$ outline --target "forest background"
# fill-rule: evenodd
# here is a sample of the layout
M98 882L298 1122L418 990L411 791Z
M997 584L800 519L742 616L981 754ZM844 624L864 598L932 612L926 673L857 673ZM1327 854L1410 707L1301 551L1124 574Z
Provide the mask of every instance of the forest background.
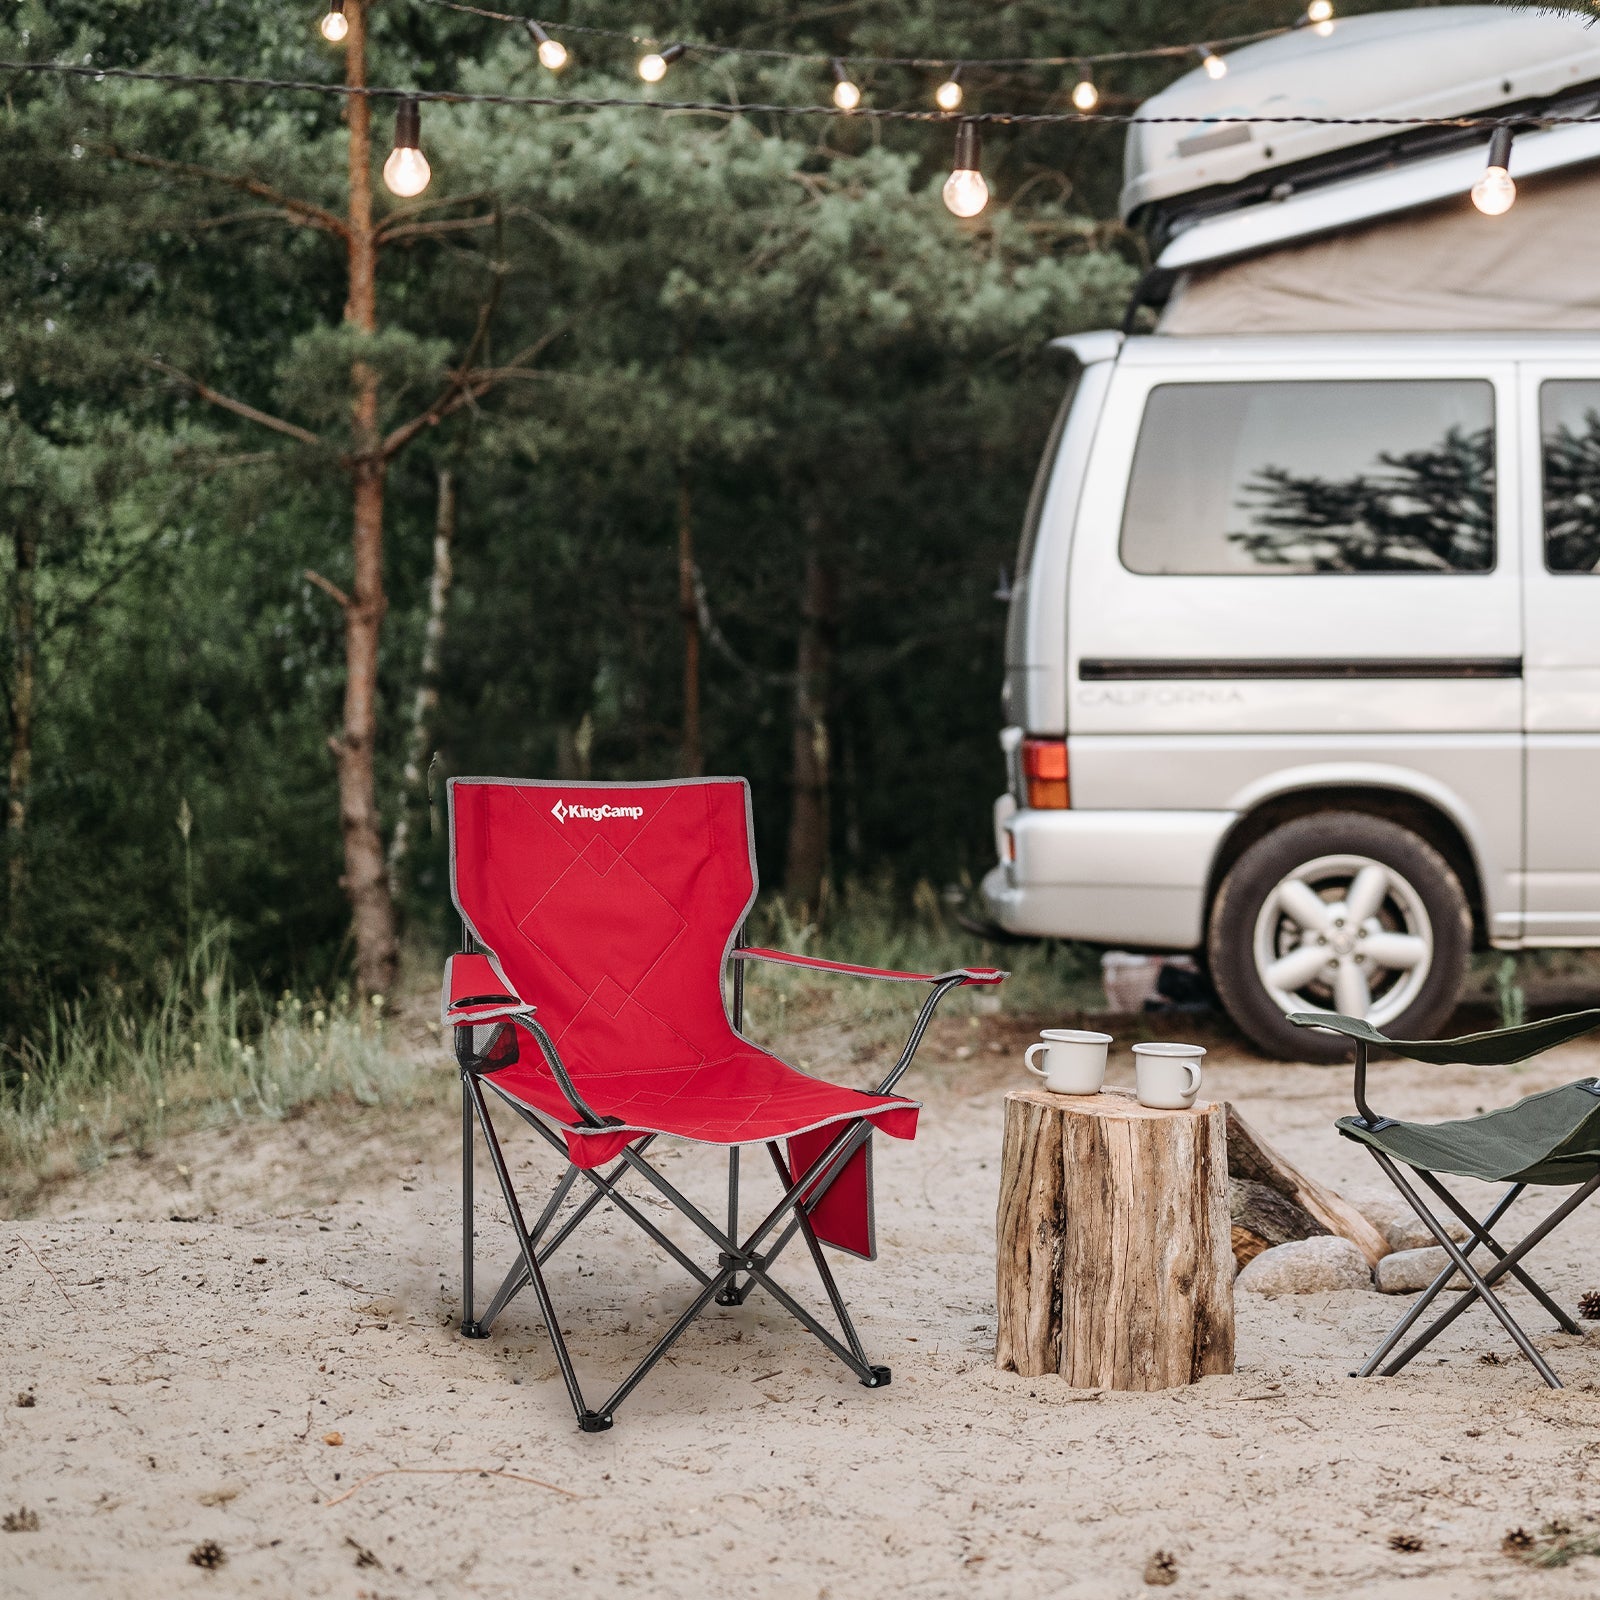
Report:
M158 995L205 931L260 986L389 987L400 942L436 948L450 938L441 788L448 773L617 778L729 771L751 778L763 879L814 918L853 880L908 901L917 885L969 882L990 863L1004 582L1037 460L1065 381L1043 346L1057 335L1115 323L1145 263L1142 243L1116 222L1120 128L987 129L983 164L996 199L975 222L957 222L938 200L952 150L948 127L833 119L424 104L421 136L435 179L416 203L374 186L367 220L351 204L389 150L391 104L370 105L370 149L351 147L356 103L327 97L2 72L5 166L0 199L0 656L6 796L0 949L0 1061L77 995ZM1293 23L1293 4L879 0L813 7L679 0L646 17L636 0L549 0L546 21L822 53L994 57L1130 50ZM0 20L0 58L340 81L346 53L318 36L319 7L252 0L22 0ZM372 84L637 97L636 45L576 31L558 84L522 29L417 0L352 6ZM832 83L823 64L693 55L674 66L661 94L738 102L824 103ZM1075 71L967 69L968 107L1063 109ZM1104 110L1128 111L1192 62L1109 65L1098 74ZM869 104L927 107L939 74L899 68L860 73ZM371 705L352 704L350 669L365 650Z

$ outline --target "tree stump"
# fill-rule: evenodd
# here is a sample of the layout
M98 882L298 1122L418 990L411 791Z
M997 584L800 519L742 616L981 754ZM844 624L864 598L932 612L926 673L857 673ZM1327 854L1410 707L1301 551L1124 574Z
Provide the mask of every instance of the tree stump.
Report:
M1118 1093L1071 1097L1030 1089L1008 1092L998 1220L997 1367L1027 1376L1058 1374L1074 1386L1156 1391L1234 1370L1233 1279L1225 1117L1223 1106L1198 1103L1187 1111L1156 1110Z

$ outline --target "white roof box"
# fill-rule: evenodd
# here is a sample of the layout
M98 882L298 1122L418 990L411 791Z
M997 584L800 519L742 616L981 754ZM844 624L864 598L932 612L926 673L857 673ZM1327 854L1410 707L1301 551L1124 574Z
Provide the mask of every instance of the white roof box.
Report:
M1600 32L1584 17L1488 6L1444 6L1361 15L1291 32L1229 53L1227 75L1214 81L1198 68L1143 104L1140 115L1206 118L1305 114L1338 117L1438 117L1535 111L1600 81ZM1125 219L1149 224L1160 245L1190 219L1261 201L1318 182L1467 144L1486 144L1486 130L1219 123L1214 129L1179 123L1131 126L1127 138L1121 209Z

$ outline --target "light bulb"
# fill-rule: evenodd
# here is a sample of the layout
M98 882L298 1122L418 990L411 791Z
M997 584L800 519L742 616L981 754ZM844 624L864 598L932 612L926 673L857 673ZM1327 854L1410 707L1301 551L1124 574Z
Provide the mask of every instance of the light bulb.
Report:
M649 53L640 59L637 65L638 74L643 81L652 84L659 83L664 77L669 66L686 54L687 46L681 43L674 43L662 51Z
M1334 16L1334 7L1331 0L1310 0L1306 13L1307 20L1313 24L1320 24L1329 22Z
M552 72L558 72L567 65L570 58L567 48L560 42L552 38L538 22L531 19L525 19L525 25L531 40L535 44L538 57L542 65Z
M424 191L431 179L431 167L420 150L414 147L398 147L391 151L384 165L383 176L387 187L396 195L403 198L412 198Z
M1510 209L1516 197L1516 187L1508 171L1513 134L1510 126L1495 127L1489 144L1486 170L1473 186L1471 192L1472 201L1479 211L1490 216L1502 215Z
M329 10L322 18L319 25L320 31L324 39L331 43L341 42L348 35L349 23L343 11L343 0L334 0Z
M951 173L943 186L942 194L945 205L956 217L969 218L977 216L987 205L989 197L988 187L981 173L974 170L956 170Z
M408 96L400 99L397 106L394 147L386 160L383 170L384 181L391 192L402 198L411 198L421 193L427 186L431 177L430 166L420 149L420 109L416 99Z
M1490 166L1473 186L1471 192L1472 201L1479 211L1490 216L1502 215L1510 209L1516 197L1516 186L1505 167Z
M1228 69L1225 60L1213 50L1208 48L1203 55L1202 64L1205 71L1212 80L1219 80L1225 76Z
M939 109L949 112L959 109L963 101L963 90L956 78L952 77L939 85L935 92L934 98Z
M860 104L862 96L859 86L852 81L842 60L834 59L831 63L831 69L836 82L831 95L836 106L846 112L854 111Z
M989 191L980 169L980 143L977 123L969 119L961 122L957 128L953 169L942 188L943 203L956 217L967 218L978 216L989 200Z
M1084 113L1092 112L1097 106L1100 98L1096 86L1088 76L1084 75L1076 84L1071 95L1072 103L1077 110Z

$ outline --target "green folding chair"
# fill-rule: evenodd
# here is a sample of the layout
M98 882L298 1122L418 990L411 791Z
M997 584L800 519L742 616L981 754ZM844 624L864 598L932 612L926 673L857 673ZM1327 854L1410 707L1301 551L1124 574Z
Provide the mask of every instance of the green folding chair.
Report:
M1292 1024L1349 1036L1355 1047L1354 1096L1358 1115L1338 1120L1339 1133L1364 1145L1447 1254L1450 1262L1421 1294L1354 1377L1397 1374L1477 1299L1485 1304L1548 1385L1559 1389L1560 1381L1492 1289L1507 1274L1523 1285L1564 1331L1577 1334L1581 1328L1532 1278L1520 1263L1600 1187L1600 1079L1587 1079L1527 1096L1515 1104L1470 1118L1433 1124L1405 1122L1375 1114L1366 1098L1368 1051L1375 1046L1424 1063L1493 1066L1517 1063L1600 1027L1600 1010L1592 1009L1517 1027L1430 1041L1391 1040L1361 1019L1323 1012L1290 1014ZM1577 1188L1516 1245L1505 1249L1490 1232L1529 1185ZM1510 1185L1480 1222L1445 1186L1439 1173ZM1457 1272L1468 1284L1447 1309L1394 1353ZM1471 1234L1459 1245L1401 1168L1407 1168ZM1482 1244L1496 1260L1481 1276L1468 1258Z

